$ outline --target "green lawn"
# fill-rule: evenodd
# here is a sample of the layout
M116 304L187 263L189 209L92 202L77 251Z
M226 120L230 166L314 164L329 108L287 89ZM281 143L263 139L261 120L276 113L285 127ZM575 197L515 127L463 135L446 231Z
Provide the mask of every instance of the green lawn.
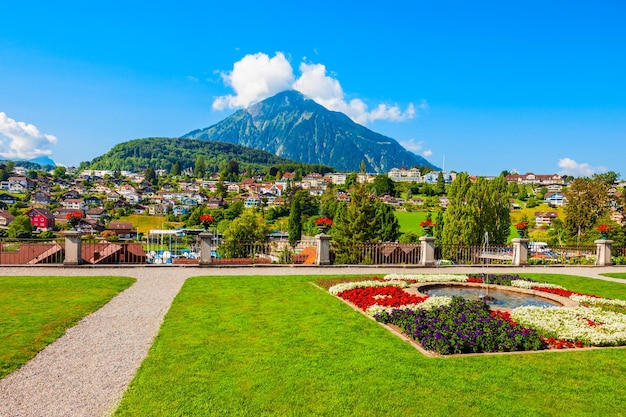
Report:
M604 274L601 274L609 277L622 279L626 279L626 273L608 273Z
M626 415L623 377L626 373L625 348L438 358L425 357L412 346L318 287L311 284L316 278L301 276L251 277L199 277L188 280L167 315L159 335L116 412L117 416L400 416L573 416ZM577 277L546 275L544 280L559 283L573 290L626 299L626 286L619 283L603 282Z
M98 309L119 293L130 286L135 280L130 278L116 277L0 277L0 341L0 379L27 362L46 346L62 335L66 329L76 324L81 318Z
M120 218L119 221L131 222L138 232L146 235L152 230L157 230L162 229L168 225L175 227L179 227L184 224L181 222L168 222L166 216L150 216L146 215L132 214L134 215L125 216Z
M397 211L393 211L400 225L400 231L404 233L411 231L419 235L423 235L423 230L419 225L421 221L425 220L427 218L428 212L415 212ZM433 211L432 216L433 222L437 214Z

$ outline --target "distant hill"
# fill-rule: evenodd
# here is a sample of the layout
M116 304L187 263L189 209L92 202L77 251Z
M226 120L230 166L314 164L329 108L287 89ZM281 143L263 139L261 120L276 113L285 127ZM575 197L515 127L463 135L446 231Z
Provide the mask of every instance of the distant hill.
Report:
M209 171L216 172L223 168L229 161L234 160L238 162L241 169L254 168L263 170L268 167L276 166L283 171L294 170L299 167L306 172L316 171L322 173L333 171L331 167L318 165L305 164L277 156L267 152L229 143L217 142L178 138L146 138L132 140L118 144L106 153L85 164L81 164L81 168L88 169L123 170L141 172L149 167L168 170L178 161L182 170L194 167L198 156L203 157Z
M24 160L0 160L0 164L5 164L8 162L12 162L15 166L22 167L28 170L37 170L50 171L56 167L56 163L46 156L41 158L36 158L28 161Z
M438 168L423 158L405 149L395 140L372 131L354 122L343 113L331 111L295 91L285 91L240 111L210 127L193 131L182 136L188 138L232 143L263 150L279 156L307 163L331 165L338 171L360 171L361 161L365 162L368 172L386 172L395 167L427 166L437 170Z

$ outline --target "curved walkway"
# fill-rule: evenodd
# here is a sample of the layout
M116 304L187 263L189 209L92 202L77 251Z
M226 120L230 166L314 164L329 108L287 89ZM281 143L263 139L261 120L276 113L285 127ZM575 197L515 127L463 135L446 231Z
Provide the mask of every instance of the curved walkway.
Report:
M593 278L626 283L622 280L603 277L599 274L611 272L626 272L625 267L522 267L451 267L429 268L415 267L289 266L227 267L197 267L148 266L123 268L45 267L0 267L0 276L46 276L127 276L136 278L137 282L114 298L101 309L86 317L24 366L0 381L0 416L14 417L29 416L106 416L112 413L146 355L173 300L188 277L206 275L304 275L360 274L381 275L392 273L536 273L543 272L585 276Z

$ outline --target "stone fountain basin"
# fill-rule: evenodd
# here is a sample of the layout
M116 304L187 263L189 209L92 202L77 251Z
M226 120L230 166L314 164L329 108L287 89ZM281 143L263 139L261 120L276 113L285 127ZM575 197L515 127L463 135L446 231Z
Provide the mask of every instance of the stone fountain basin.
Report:
M419 283L411 284L404 290L409 293L419 295L428 295L423 292L428 289L442 287L451 287L460 288L467 287L477 289L484 289L486 292L493 291L513 293L529 295L539 299L550 300L564 307L578 307L579 303L568 298L554 294L536 290L490 284L455 282L439 282L437 283ZM495 309L507 311L512 309L503 307L495 307Z

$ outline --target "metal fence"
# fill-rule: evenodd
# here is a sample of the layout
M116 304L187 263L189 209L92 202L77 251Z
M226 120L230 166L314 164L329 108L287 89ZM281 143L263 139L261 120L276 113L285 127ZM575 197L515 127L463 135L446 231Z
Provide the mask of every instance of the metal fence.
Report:
M459 264L463 265L480 264L511 264L514 256L512 245L435 245L435 258L438 264Z
M595 264L597 257L597 247L588 245L578 245L576 246L565 246L553 247L548 250L537 252L529 252L528 257L528 263L532 265L548 265L552 264L573 265L591 265Z
M12 239L4 238L0 240L0 265L26 265L49 264L63 264L65 257L65 242L63 238L51 240L33 239Z
M200 243L198 235L183 235L180 231L170 230L156 230L149 233L143 246L145 254L145 263L154 264L198 264L200 259ZM137 254L139 254L139 250L136 250Z
M100 243L82 243L81 248L81 259L83 264L146 264L148 261L146 252L143 245L139 243L98 242Z
M356 264L389 265L419 264L421 257L421 244L406 244L391 242L367 243L354 243L349 247L338 247L337 242L331 242L331 251L330 258L332 263L337 258L343 263Z

